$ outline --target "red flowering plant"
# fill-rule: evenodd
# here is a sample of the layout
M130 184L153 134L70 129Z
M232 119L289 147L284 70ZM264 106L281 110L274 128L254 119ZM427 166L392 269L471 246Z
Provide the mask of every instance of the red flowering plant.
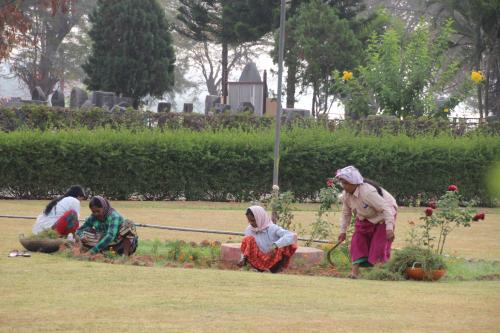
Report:
M442 255L447 236L456 228L461 227L470 227L473 221L485 220L485 213L476 213L472 206L473 202L466 203L462 201L458 189L457 185L450 185L447 192L436 202L432 201L428 203L428 207L424 211L424 215L420 218L424 223L420 225L421 231L417 238L417 245L422 245ZM414 239L416 235L414 232Z
M319 196L320 206L316 214L316 218L311 227L310 237L308 241L306 241L306 246L309 246L313 239L326 239L331 238L332 230L333 225L327 219L328 213L331 209L333 205L337 205L339 202L339 198L341 191L341 187L339 183L335 182L335 178L328 178L326 181L326 187L320 189Z

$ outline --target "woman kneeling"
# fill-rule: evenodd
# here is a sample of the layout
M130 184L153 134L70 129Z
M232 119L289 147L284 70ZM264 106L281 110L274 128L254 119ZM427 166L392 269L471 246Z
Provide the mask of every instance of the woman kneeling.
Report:
M297 248L296 244L297 238L295 234L274 224L264 209L259 206L252 206L247 209L246 214L249 224L245 231L245 236L242 241L241 250L242 254L242 258L238 264L240 267L248 263L254 268L260 271L269 271L273 273L277 273L288 267L290 259L295 252Z
M85 222L76 232L83 247L90 249L89 254L95 254L101 251L113 250L119 254L128 256L134 253L138 244L138 237L134 223L129 220L124 220L122 216L114 209L110 205L107 199L100 196L95 196L90 199L89 207L93 214L87 218Z

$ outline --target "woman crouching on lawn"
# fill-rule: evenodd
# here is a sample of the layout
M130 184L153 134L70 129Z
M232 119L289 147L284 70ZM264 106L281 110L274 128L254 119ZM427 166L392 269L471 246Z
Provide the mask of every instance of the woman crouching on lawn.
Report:
M85 199L85 193L82 187L78 185L74 185L69 188L65 194L51 201L45 208L42 214L39 215L32 229L33 234L39 234L48 230L55 230L59 236L66 236L71 233L74 233L79 227L80 202Z
M83 247L90 249L89 253L93 255L101 251L113 250L119 254L128 256L134 253L138 244L138 237L134 223L129 220L124 220L122 216L114 209L110 205L107 199L100 196L95 196L90 199L89 207L93 214L87 218L85 222L76 232Z
M346 232L351 220L353 211L356 216L355 229L352 238L350 251L352 263L351 278L357 278L359 274L359 267L370 267L377 263L382 263L387 261L390 256L392 243L394 239L394 228L397 211L397 205L396 201L392 195L373 181L363 178L358 170L353 166L349 166L337 171L336 178L340 179L341 184L344 190L342 199L343 205L341 220L340 233L338 239L339 242L346 240Z
M242 258L238 264L241 267L248 263L254 268L260 271L269 271L273 273L277 273L288 267L290 259L297 249L296 243L297 239L295 234L273 223L263 207L257 206L252 206L247 209L246 214L249 224L245 231L245 237L243 238L241 246Z

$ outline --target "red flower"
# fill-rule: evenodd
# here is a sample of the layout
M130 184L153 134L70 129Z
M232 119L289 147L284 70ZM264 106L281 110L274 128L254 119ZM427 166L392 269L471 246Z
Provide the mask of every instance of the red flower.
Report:
M429 217L432 216L433 212L433 208L429 207L427 209L426 207L425 214L425 215Z
M453 185L449 185L448 187L448 191L458 191L458 187L457 186L452 184Z
M483 212L484 213L480 213L476 214L473 218L473 221L484 220L485 218L485 213Z
M330 188L334 186L334 180L330 178L328 179L327 179L326 183L328 188L329 186Z
M436 209L437 207L437 205L435 201L430 201L427 206L433 209Z

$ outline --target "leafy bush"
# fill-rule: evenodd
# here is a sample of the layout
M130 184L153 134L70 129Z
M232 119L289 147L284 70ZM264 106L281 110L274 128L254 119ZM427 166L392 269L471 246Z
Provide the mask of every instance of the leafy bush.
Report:
M140 193L146 200L176 199L226 201L259 199L271 190L273 162L274 130L251 131L239 130L204 131L116 130L99 130L30 131L0 132L0 193L5 196L20 198L44 198L63 193L69 184L79 183L88 188L90 194L98 193L113 199L125 199ZM283 132L280 162L281 191L293 191L297 200L316 199L324 182L337 169L350 164L356 165L367 178L375 179L401 202L419 193L425 193L426 197L437 198L450 181L458 185L465 200L475 198L481 204L486 205L491 203L483 178L496 159L500 161L500 137L452 137L448 136L411 138L406 136L375 136L355 135L348 131L331 132L322 127L310 128L294 128Z
M27 104L17 108L11 108L3 107L0 100L0 130L8 132L23 129L47 130L62 129L78 129L82 128L93 129L103 128L139 130L150 129L172 130L189 129L196 131L208 130L213 131L232 129L247 131L274 129L274 122L272 118L260 117L250 113L230 111L218 114L211 114L207 116L197 113L160 113L136 110L129 108L125 111L111 111L97 107L78 109L51 107L43 105ZM457 136L478 134L487 135L500 135L500 121L491 120L478 126L444 118L436 119L429 117L412 118L408 117L403 120L394 117L378 116L370 116L356 121L303 118L297 117L290 121L283 117L283 129L298 128L325 128L331 131L346 130L356 135L406 135L412 137L424 135L435 136L445 134Z
M407 268L411 268L415 264L419 265L415 267L421 267L426 273L430 273L433 270L446 268L445 262L442 256L428 249L408 246L400 250L395 250L391 258L386 265L388 270L397 274L404 275Z
M420 234L414 230L411 230L411 235L414 236L410 241L426 247L430 250L434 250L437 253L442 254L447 236L456 228L461 226L466 227L470 227L472 222L485 218L484 213L476 214L475 210L470 207L471 203L464 203L461 199L456 185L450 185L447 192L436 202L430 202L423 215L420 219L425 222L419 227L423 230ZM433 232L435 229L438 233L438 238L436 243L436 238Z

